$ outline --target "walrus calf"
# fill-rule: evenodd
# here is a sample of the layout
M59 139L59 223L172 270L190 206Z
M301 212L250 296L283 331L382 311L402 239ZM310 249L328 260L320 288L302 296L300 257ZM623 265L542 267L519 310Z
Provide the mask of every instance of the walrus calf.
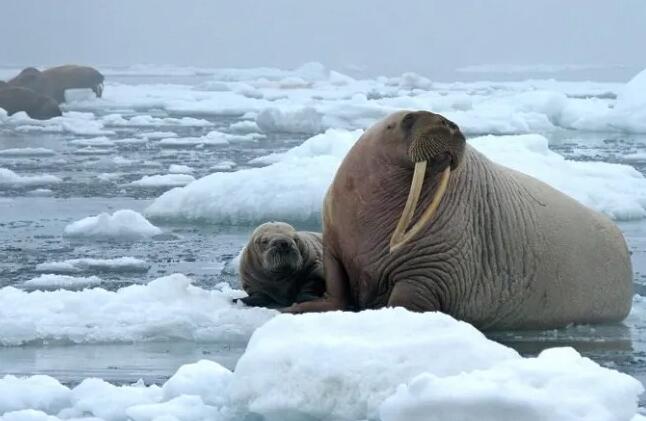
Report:
M10 115L23 111L30 117L34 119L44 120L63 115L61 110L55 100L49 97L37 93L29 89L18 87L13 87L4 83L0 83L0 108L4 109Z
M456 124L440 115L425 111L411 112L404 111L390 115L367 130L349 152L340 166L325 198L323 216L324 265L327 291L325 299L295 305L286 310L293 312L378 308L386 306L401 306L414 311L441 311L484 330L556 328L573 323L617 322L625 318L631 307L633 291L631 262L625 240L617 226L606 217L536 179L493 162L467 144L464 136Z
M97 70L91 67L74 65L64 65L50 68L42 71L32 67L25 68L15 77L8 81L8 85L27 88L39 93L54 98L59 104L65 102L65 91L69 89L91 89L95 93L97 97L101 97L103 92L104 76Z
M322 241L320 233L297 231L289 224L280 222L270 222L261 225L255 229L243 252L240 262L241 285L249 296L240 300L248 305L275 308L286 307L294 303L298 303L320 298L324 294L325 284L322 263Z

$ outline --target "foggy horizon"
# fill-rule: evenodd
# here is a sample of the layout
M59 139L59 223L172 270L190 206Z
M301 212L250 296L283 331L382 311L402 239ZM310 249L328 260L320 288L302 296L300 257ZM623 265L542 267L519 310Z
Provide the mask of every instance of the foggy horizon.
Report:
M196 0L185 2L174 0L129 2L125 0L105 1L7 0L0 21L0 37L11 41L1 48L0 66L52 65L66 63L81 63L102 66L123 66L141 64L207 67L267 67L293 68L311 61L320 62L331 69L370 76L400 74L408 70L439 79L466 78L502 73L507 79L565 71L573 77L624 80L646 66L646 58L638 53L646 36L646 2L634 0L614 4L609 8L605 2L575 0L565 4L555 0L528 3L505 0L483 3L471 0L448 4L437 1L356 1L347 4L337 0L317 3L282 0L267 2L244 0L234 4ZM25 25L25 15L38 24L35 31Z

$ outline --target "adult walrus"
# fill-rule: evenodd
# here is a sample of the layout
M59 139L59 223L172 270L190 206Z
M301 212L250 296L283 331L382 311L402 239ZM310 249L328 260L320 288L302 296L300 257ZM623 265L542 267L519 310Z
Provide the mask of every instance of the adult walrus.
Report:
M102 97L104 77L100 72L91 67L75 65L64 65L50 68L42 71L32 67L25 68L15 77L7 82L11 85L28 88L44 95L52 97L59 103L65 102L65 91L69 89L91 89L98 97Z
M290 225L282 222L268 222L256 228L243 252L240 262L241 285L249 296L240 300L248 305L276 308L288 306L292 304L321 298L325 288L322 264L322 242L320 233L297 231Z
M5 82L0 82L0 108L4 109L8 115L12 115L18 112L22 111L26 112L28 116L34 119L44 120L63 115L61 110L55 100L49 97L37 93L25 88L8 86Z
M630 311L632 295L632 270L626 243L618 228L607 218L534 178L494 163L468 145L458 126L440 115L425 111L394 113L366 131L344 159L326 196L323 214L324 265L327 294L325 299L291 306L287 311L298 312L354 308L359 309L400 306L416 311L442 311L482 329L535 329L560 327L572 323L596 323L622 320Z

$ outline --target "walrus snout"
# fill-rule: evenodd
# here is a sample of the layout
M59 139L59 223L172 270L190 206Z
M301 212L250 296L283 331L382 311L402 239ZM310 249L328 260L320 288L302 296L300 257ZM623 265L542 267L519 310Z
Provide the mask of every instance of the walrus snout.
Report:
M466 144L465 138L457 125L444 117L427 111L405 113L399 125L404 133L404 138L409 141L408 156L415 165L407 201L398 223L392 235L390 243L390 252L394 251L420 232L433 216L438 207L447 187L451 170L456 168L462 159ZM441 172L439 185L430 203L416 223L407 231L417 207L427 169L428 161L437 164L442 160L448 160L448 165Z

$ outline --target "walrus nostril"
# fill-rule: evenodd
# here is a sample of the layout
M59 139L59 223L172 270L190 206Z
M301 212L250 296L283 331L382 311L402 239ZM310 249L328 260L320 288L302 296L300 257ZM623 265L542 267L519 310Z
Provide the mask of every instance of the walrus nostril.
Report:
M414 113L407 113L403 118L401 122L401 126L404 131L410 131L414 124L416 119L416 114Z
M289 249L290 244L289 243L287 240L281 239L277 239L272 242L272 246L279 250L285 250Z

